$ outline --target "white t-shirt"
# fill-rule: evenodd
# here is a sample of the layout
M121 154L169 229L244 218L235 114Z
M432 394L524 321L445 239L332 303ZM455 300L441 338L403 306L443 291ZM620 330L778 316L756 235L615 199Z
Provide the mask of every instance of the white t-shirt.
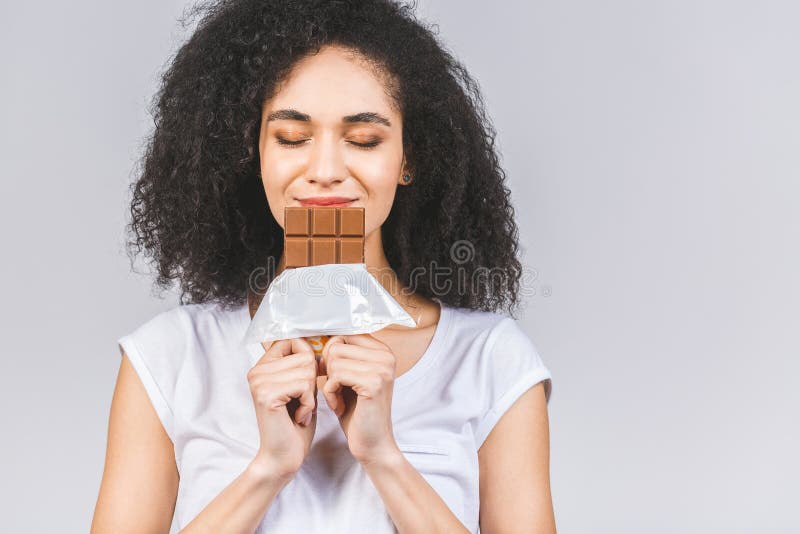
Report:
M178 306L159 314L118 340L137 372L166 431L173 442L180 480L171 533L183 528L244 470L257 453L260 437L246 374L264 353L260 343L242 347L240 343L251 319L246 304L232 311L213 303ZM498 421L520 395L541 381L545 381L546 400L550 400L551 376L533 343L513 319L502 314L451 307L443 304L440 319L427 350L411 369L394 379L392 413L394 436L402 452L471 532L478 532L479 502L478 449ZM292 534L299 532L368 532L376 534L396 532L380 496L361 465L352 457L336 415L329 408L321 391L317 391L317 425L311 449L300 470L275 498L255 533Z

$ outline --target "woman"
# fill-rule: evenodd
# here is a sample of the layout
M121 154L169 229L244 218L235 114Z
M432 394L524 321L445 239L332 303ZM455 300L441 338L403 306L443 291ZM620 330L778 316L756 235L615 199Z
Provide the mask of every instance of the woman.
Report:
M156 316L119 341L122 358L110 416L106 463L91 532L166 532L172 524L183 532L478 532L555 532L549 482L549 442L547 410L552 378L532 343L513 318L498 313L516 306L520 274L513 212L477 85L406 7L387 0L234 1L212 3L189 41L178 52L163 79L155 108L155 127L132 195L132 247L152 256L163 288L176 278L182 289L181 305ZM275 264L266 282L283 269L282 228L284 207L323 203L365 207L365 264L419 325L415 328L389 326L371 334L332 337L318 364L306 339L298 338L244 348L239 345L257 302L256 274Z

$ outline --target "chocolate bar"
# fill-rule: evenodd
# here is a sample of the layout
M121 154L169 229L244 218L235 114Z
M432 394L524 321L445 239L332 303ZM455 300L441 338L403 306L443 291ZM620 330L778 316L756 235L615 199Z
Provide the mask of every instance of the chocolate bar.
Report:
M285 267L290 268L335 263L364 263L364 207L318 207L286 207L284 213L284 243ZM247 289L248 309L252 320L264 295Z
M286 268L304 267L335 263L364 263L364 207L332 207L316 206L314 207L285 207L284 218L284 255Z

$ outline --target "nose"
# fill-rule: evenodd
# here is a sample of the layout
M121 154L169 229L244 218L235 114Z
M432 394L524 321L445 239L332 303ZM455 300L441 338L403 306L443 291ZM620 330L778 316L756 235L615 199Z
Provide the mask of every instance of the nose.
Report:
M315 183L322 186L329 186L341 182L347 178L348 174L342 151L343 148L332 133L324 133L312 143L307 171L307 181L311 183Z

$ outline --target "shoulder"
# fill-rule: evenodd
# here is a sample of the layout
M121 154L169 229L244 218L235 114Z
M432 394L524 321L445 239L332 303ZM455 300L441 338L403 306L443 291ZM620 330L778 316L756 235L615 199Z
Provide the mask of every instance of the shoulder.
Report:
M494 312L450 308L449 353L458 356L453 358L451 366L446 368L449 376L462 386L476 405L473 425L477 446L481 445L500 418L522 394L538 383L543 383L545 398L549 403L552 386L552 375L542 358L537 346L515 318Z
M235 313L227 312L217 304L189 304L174 306L151 317L127 334L117 338L120 354L125 353L142 380L167 429L171 428L170 417L177 383L186 369L202 365L212 351L228 339L220 337L233 331L226 325L237 320Z
M457 365L472 373L476 373L483 377L482 383L490 389L502 390L524 375L532 379L539 377L546 380L545 389L549 400L551 388L551 377L537 346L516 318L495 312L451 307L447 309L449 314L446 326L449 352L458 355Z
M155 334L161 332L167 332L174 327L187 325L190 318L185 305L177 305L148 318L137 327L134 332L142 334Z
M178 333L185 331L189 324L189 318L185 311L184 306L175 306L150 317L138 325L129 333L121 338L121 341L133 344L142 349L151 346L178 343L183 338Z
M130 338L136 343L142 345L165 344L172 344L179 343L185 339L185 333L191 329L194 313L189 309L193 306L177 305L148 318L133 329L125 338Z
M217 303L203 303L201 304L184 304L174 306L153 316L138 326L136 331L146 333L165 333L174 332L175 328L183 330L197 327L199 325L219 324L228 321L237 311L229 310Z
M465 308L453 307L448 305L445 310L448 315L448 327L451 332L455 332L460 336L467 336L473 338L485 338L491 335L499 328L510 319L508 316L495 312Z
M487 358L494 358L498 352L520 351L539 354L528 334L524 331L516 319L500 313L488 311L449 307L447 312L450 314L448 327L450 336L454 339L469 343L473 349L476 349Z
M218 303L205 303L203 304L194 304L176 305L151 317L137 326L129 333L120 338L120 344L124 347L128 345L134 346L146 354L170 354L174 356L184 353L199 342L202 343L204 338L215 333L224 331L228 323L235 319L235 313L224 309Z

